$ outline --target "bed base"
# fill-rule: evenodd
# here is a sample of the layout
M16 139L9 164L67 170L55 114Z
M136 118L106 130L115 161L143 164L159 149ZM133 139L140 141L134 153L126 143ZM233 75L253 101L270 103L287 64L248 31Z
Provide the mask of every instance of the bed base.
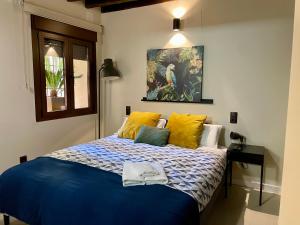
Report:
M207 221L208 217L213 209L214 207L214 205L222 192L224 191L224 197L227 198L227 167L226 169L221 182L215 191L210 201L203 211L200 214L200 218L199 225L205 225Z
M4 225L9 225L10 223L10 217L8 215L4 215L3 217Z
M3 217L4 225L10 225L10 216L9 215L5 215L4 213ZM19 160L20 164L24 163L28 161L27 158L26 154L25 156L21 156Z

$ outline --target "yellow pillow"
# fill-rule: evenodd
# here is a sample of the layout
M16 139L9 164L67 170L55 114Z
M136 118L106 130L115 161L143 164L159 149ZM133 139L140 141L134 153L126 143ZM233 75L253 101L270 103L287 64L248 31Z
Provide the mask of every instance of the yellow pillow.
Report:
M128 118L125 125L118 133L118 137L122 138L135 139L135 138L139 131L142 125L145 125L155 127L157 124L160 118L161 114L149 112L132 112Z
M178 146L187 148L196 149L199 145L199 140L201 136L203 129L203 125L207 117L206 115L202 115L182 114L172 113L170 117L169 118L168 123L166 127L170 130L169 140L169 144L177 145Z

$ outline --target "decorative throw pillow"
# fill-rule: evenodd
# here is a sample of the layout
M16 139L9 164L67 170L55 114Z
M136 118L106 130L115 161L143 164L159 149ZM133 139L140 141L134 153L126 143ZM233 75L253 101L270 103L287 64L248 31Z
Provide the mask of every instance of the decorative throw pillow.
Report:
M204 126L200 141L200 146L203 146L217 148L218 146L219 139L222 128L222 125L208 124L204 124Z
M169 118L168 123L166 127L170 130L170 133L168 142L171 144L187 148L196 149L199 145L200 139L203 129L203 125L207 117L206 115L202 115L182 114L172 113L170 117Z
M140 129L134 142L135 143L144 143L161 147L166 145L168 143L169 131L169 130L165 128L161 128L145 126L143 125Z
M128 118L125 125L118 133L118 137L122 138L135 139L136 136L139 131L140 127L143 125L154 127L156 126L160 118L161 114L150 112L132 112Z

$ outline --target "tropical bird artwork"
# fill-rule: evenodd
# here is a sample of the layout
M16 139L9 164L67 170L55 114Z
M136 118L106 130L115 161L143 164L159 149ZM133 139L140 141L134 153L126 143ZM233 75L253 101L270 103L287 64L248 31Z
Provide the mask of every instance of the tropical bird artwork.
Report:
M203 64L204 46L196 46L188 48L180 48L158 49L152 49L147 51L147 100L182 102L197 102L201 101L202 97Z
M176 77L174 73L175 69L175 65L174 64L170 64L167 66L166 75L167 76L165 76L168 83L171 87L176 88Z

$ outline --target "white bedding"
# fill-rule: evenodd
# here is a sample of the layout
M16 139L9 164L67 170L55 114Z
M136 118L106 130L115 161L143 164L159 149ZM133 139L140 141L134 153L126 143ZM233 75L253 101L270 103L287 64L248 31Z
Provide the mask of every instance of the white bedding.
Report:
M116 173L122 176L123 165L125 161L138 162L146 161L151 162L156 162L163 166L169 181L167 186L185 192L194 198L198 203L199 211L202 211L209 202L214 192L220 183L225 170L226 160L226 150L206 147L201 147L196 150L186 149L171 145L165 147L161 147L144 144L134 144L132 140L119 138L115 135L84 144L78 145L57 151L47 155L54 158L81 163L89 166Z

